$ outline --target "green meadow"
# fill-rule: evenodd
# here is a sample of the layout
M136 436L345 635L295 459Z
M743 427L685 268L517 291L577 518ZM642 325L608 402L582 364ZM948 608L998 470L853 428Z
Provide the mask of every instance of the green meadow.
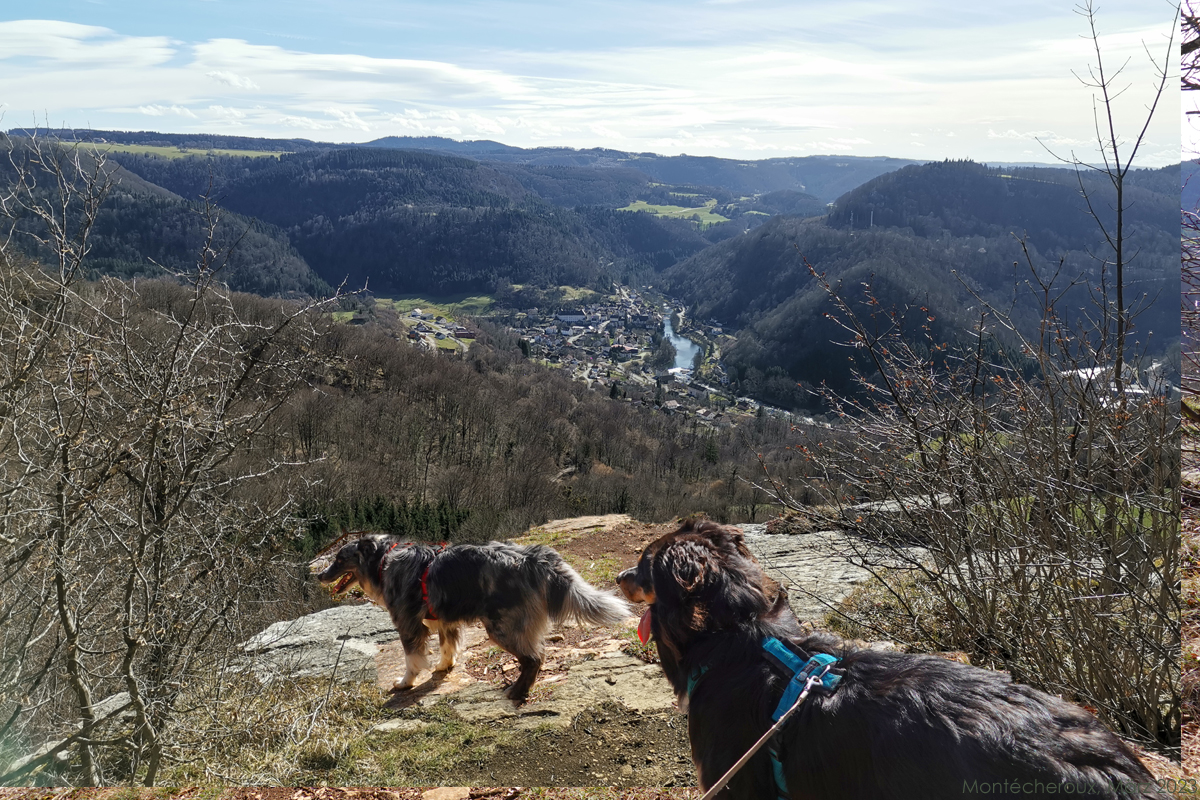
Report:
M454 320L461 316L476 316L488 313L493 307L496 301L491 296L463 293L443 296L431 296L403 295L393 298L375 297L375 304L380 307L391 308L401 315L406 314L417 308Z
M661 217L696 220L703 226L711 225L722 222L729 221L727 217L715 213L716 199L711 199L702 207L687 207L668 205L657 205L638 200L628 206L618 209L622 211L647 211Z
M107 143L95 145L96 149L102 152L121 152L137 154L149 154L171 159L193 156L219 155L226 156L261 157L277 157L283 153L276 151L238 150L230 149L206 149L194 148L186 149L173 146L161 146L130 144Z

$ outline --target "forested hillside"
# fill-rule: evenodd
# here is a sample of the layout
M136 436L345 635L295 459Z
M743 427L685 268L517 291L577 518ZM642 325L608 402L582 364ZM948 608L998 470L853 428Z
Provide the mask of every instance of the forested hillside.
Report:
M1106 277L1094 254L1103 254L1105 244L1081 194L1075 173L1063 170L998 170L967 162L950 162L907 168L875 179L841 198L826 220L779 217L743 236L715 246L667 271L668 291L690 305L698 318L712 317L740 328L737 343L723 353L732 378L745 390L777 402L797 404L803 395L794 383L816 384L825 381L844 391L849 385L848 359L861 354L830 346L841 333L823 314L832 309L807 265L841 286L846 297L860 301L862 312L912 305L905 323L914 335L925 336L924 324L935 341L963 342L979 319L979 298L1007 309L1015 302L1014 318L1030 326L1035 322L1037 298L1027 290L1032 274L1020 241L1024 240L1037 274L1045 279L1057 272L1062 308L1085 309ZM1175 168L1134 172L1127 185L1126 245L1133 254L1125 270L1126 300L1139 297L1133 335L1141 350L1161 357L1178 358L1179 322L1173 299L1178 245L1174 187ZM1111 188L1095 177L1084 175L1084 185L1104 223L1110 226ZM867 304L864 283L881 305Z
M119 167L114 161L101 162L86 150L80 151L83 169L112 182L112 187L98 212L88 240L89 252L87 267L89 276L114 275L121 277L162 277L191 270L207 241L216 256L215 265L220 268L222 278L232 289L264 295L323 294L330 290L292 246L284 232L267 223L219 208L206 212L203 202L185 199L173 191ZM16 220L15 246L31 256L54 261L53 254L31 235L41 224L28 212ZM11 181L28 154L19 147L10 162L6 153L0 159L0 180ZM54 187L42 185L34 190L35 196L47 201ZM66 148L48 148L45 153L68 157ZM73 208L70 213L77 217L81 210Z
M168 158L158 154L111 152L122 179L97 220L90 263L93 274L152 275L189 266L208 226L197 212L203 196L227 210L215 242L222 247L241 240L224 273L232 288L263 294L320 293L330 285L365 286L380 294L479 292L528 304L538 290L562 285L606 289L614 283L655 284L690 307L694 318L713 318L737 331L737 343L723 345L721 356L736 389L793 408L813 402L807 388L825 381L844 390L849 384L848 353L829 344L840 333L824 316L829 300L809 273L809 265L860 298L868 282L881 308L913 306L904 322L916 333L951 342L963 342L978 321L979 299L1013 309L1017 323L1033 324L1036 301L1020 288L1033 275L1058 274L1063 307L1084 308L1109 277L1094 256L1106 247L1080 186L1103 223L1111 227L1112 188L1097 174L1058 169L995 168L964 161L905 166L886 159L780 159L748 163L550 148L533 151L475 142L459 149L472 157L386 146L313 149L260 158L220 155ZM1139 297L1133 334L1143 352L1177 359L1178 315L1171 303L1175 241L1175 172L1170 168L1133 172L1126 185L1127 289ZM818 194L844 177L871 172L875 177L827 206ZM758 186L778 187L743 195L752 171ZM509 292L513 285L529 287L533 294ZM432 149L443 140L416 142Z
M104 274L122 277L162 277L166 274L187 273L192 269L209 235L209 220L201 203L137 195L118 187L113 190L98 217L91 239L90 275ZM299 294L314 296L328 293L331 289L309 266L279 229L263 221L218 209L212 218L217 221L211 245L219 254L223 280L233 289L265 296Z
M765 463L775 481L803 494L808 465L788 448L808 436L781 419L749 420L734 428L716 429L698 424L694 418L656 412L649 393L646 405L615 399L523 357L514 337L487 324L465 360L445 359L397 343L385 326L335 326L321 341L321 356L328 363L320 391L303 393L284 411L277 430L283 459L323 459L307 467L313 480L303 511L321 522L313 528L318 538L342 525L385 525L393 518L401 529L414 514L434 515L442 537L487 539L510 535L551 517L626 512L640 519L660 520L701 508L720 520L747 519L766 512L767 494L739 478L761 473Z
M190 262L206 224L194 212L201 197L227 211L217 243L242 242L225 272L232 288L264 294L321 293L326 285L366 286L383 293L496 292L514 284L545 288L560 285L608 287L612 282L648 283L665 269L711 245L754 229L775 214L811 216L825 213L826 196L909 162L894 160L821 157L754 162L563 148L522 149L491 142L390 138L362 147L240 137L101 131L61 132L65 139L86 142L122 168L122 185L113 192L96 231L93 274L146 275L178 270Z
M1080 189L1091 195L1091 206L1110 229L1113 225L1114 192L1107 179L1093 173L1062 169L992 168L971 162L944 162L905 168L872 180L839 198L829 220L832 227L866 228L871 224L881 227L908 228L922 238L1023 235L1045 253L1084 249L1096 242L1099 234ZM1151 237L1178 225L1174 168L1134 171L1125 185L1125 223L1133 236Z
M608 172L627 173L614 181L623 183L631 172L641 174L637 181L651 180L665 184L720 187L740 195L759 195L781 190L806 192L826 203L874 177L918 162L906 159L833 155L747 160L685 155L667 156L651 153L635 153L605 148L577 149L566 147L521 148L489 140L462 141L441 137L388 136L361 144L339 144L297 139L271 139L210 134L173 134L148 131L124 131L17 128L8 132L15 136L37 135L72 142L96 142L148 146L167 146L193 150L233 150L281 152L366 148L432 151L474 159L494 166L509 165L525 167L517 172L536 184L538 170L580 170L605 184L614 178ZM563 200L564 205L608 204L593 195L593 199ZM561 202L546 194L541 195L552 202ZM549 194L560 193L561 187L554 187ZM529 188L541 194L541 190L530 184Z
M233 157L167 159L144 155L117 155L122 163L146 179L188 198L210 193L223 206L281 227L307 262L328 282L392 293L492 291L502 284L567 285L590 286L615 279L638 280L697 252L708 244L689 223L615 211L649 181L631 172L492 167L473 160L428 152L361 148L285 154L277 160Z

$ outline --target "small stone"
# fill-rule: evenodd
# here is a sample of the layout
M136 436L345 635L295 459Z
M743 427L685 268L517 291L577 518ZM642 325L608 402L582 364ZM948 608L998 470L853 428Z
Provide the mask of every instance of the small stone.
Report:
M440 788L432 789L422 793L422 800L468 800L470 793L469 787L442 787Z
M374 733L413 733L424 729L430 726L430 723L422 720L408 719L393 719L380 723L369 730Z
M621 769L621 775L624 777L631 777L633 774L633 769L631 765L625 764Z
M553 642L559 642L564 641L565 637L562 633L553 633L546 637L546 641Z

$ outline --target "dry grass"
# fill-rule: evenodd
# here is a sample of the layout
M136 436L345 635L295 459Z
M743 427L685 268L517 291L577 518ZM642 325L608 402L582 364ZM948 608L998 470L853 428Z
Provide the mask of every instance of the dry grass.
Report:
M166 785L183 786L243 785L286 786L438 785L440 776L461 764L481 760L510 737L506 730L464 722L443 704L393 713L384 707L389 695L368 684L332 684L316 680L279 681L265 686L248 676L241 676L223 687L221 700L200 713L181 718L179 733L161 782ZM401 731L383 733L371 730L382 721L397 718L415 722Z
M857 585L840 604L837 611L831 611L823 621L823 627L846 639L868 641L891 640L913 652L930 652L957 649L952 640L948 623L950 612L921 579L911 572L893 572L883 571L882 575L886 582L874 578Z
M0 789L0 800L420 800L428 790L415 787L392 787L373 784L368 786L339 788L308 786L272 788L179 788L166 790L129 788L113 789ZM471 787L458 796L472 800L584 800L695 800L703 794L698 789L626 788L622 789L597 787L563 788L537 787Z

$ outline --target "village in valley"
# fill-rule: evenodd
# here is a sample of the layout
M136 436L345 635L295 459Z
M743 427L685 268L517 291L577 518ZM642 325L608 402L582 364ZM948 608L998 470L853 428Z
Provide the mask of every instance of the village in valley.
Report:
M653 408L663 414L688 416L703 426L732 427L738 419L769 415L812 423L813 421L735 394L720 358L722 341L732 339L719 321L688 319L685 307L651 291L618 286L613 295L553 310L530 308L508 315L506 330L517 337L523 353L530 359L559 370L599 391L607 391L614 400ZM475 330L429 308L415 308L399 316L411 345L450 356L467 352L476 335ZM345 321L358 324L367 320L357 315ZM663 338L672 342L663 357Z

